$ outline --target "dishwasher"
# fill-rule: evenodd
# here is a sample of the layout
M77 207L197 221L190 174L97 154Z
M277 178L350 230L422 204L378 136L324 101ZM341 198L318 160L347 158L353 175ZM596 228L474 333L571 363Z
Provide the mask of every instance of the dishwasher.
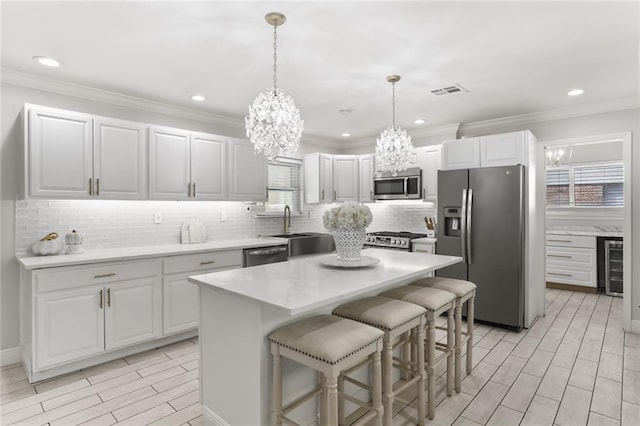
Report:
M255 248L245 249L243 251L243 267L248 267L285 261L288 259L287 254L288 249L287 245L283 245L279 246L275 246Z

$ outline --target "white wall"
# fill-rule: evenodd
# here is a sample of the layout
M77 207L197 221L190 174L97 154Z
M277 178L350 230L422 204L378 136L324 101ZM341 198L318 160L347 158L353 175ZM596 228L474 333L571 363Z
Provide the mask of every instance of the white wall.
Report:
M237 137L242 137L245 130L136 109L130 108L6 84L1 84L2 110L0 177L0 222L0 350L19 346L19 269L14 253L26 251L33 242L49 232L57 232L62 235L75 229L84 234L85 250L105 248L173 243L179 243L179 228L186 217L199 217L206 223L210 240L279 234L282 229L282 218L258 218L244 211L245 203L233 202L104 201L100 200L16 200L20 191L23 136L21 113L24 103L31 103L125 119ZM371 205L374 219L368 230L401 230L425 232L424 216L436 214L434 208L430 203L420 204L383 204ZM292 232L309 231L323 231L321 214L333 205L304 205L306 216L292 217ZM304 138L298 154L313 152L337 153L335 149L321 145L313 139L307 144ZM163 212L163 224L154 224L151 214L157 211ZM316 210L319 219L308 219L308 211ZM223 211L227 212L228 220L221 223L219 214Z

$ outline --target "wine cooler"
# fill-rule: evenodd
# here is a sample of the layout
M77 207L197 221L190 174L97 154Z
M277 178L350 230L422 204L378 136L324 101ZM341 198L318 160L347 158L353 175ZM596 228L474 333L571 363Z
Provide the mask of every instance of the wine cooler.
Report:
M604 243L605 265L605 294L613 296L618 296L622 297L623 293L623 241L607 240Z

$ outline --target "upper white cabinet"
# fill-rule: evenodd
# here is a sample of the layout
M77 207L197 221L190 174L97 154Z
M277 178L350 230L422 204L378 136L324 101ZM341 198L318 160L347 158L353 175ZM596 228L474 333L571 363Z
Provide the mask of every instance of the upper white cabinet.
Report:
M358 156L359 166L359 202L374 202L373 191L373 180L375 172L375 154L367 154Z
M267 198L267 180L268 162L266 157L262 154L255 154L253 144L247 141L236 139L229 139L228 142L229 184L229 199L241 201L265 201Z
M226 150L226 143L224 139L219 136L202 133L198 133L192 132L190 136L190 152L192 197L201 200L221 200L226 199L227 173Z
M476 138L468 138L452 141L447 141L443 143L442 150L442 169L447 170L456 169L475 168L480 167L480 138L474 137Z
M333 172L332 174L333 160L330 154L315 153L304 155L304 171L305 203L333 203Z
M333 155L333 198L334 202L354 201L358 201L359 171L358 172L359 163L357 155Z
M190 136L188 131L161 127L151 127L149 133L149 195L150 199L184 200L191 197L191 186L190 173L191 168L190 153Z
M469 168L503 166L520 164L527 165L527 149L526 144L530 137L531 133L527 131L509 133L476 137L444 142L442 150L442 166L443 170Z
M433 146L427 146L416 148L418 159L418 164L422 171L422 198L426 201L433 201L437 200L437 180L438 172L441 168L442 154L442 145L435 145Z
M27 151L27 194L32 197L59 198L144 199L146 184L145 176L146 172L145 126L135 123L121 120L94 118L90 115L44 107L27 106L28 136L26 147Z

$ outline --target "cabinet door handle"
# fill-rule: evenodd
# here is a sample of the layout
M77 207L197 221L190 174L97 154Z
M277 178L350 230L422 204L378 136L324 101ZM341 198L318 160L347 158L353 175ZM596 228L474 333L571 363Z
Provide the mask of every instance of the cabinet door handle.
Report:
M370 190L370 200L373 200L373 190Z
M564 255L557 255L549 254L547 256L549 257L564 258L570 259L574 256Z
M92 189L93 185L92 178L89 178L89 195L93 195L93 187Z
M102 274L96 275L94 277L95 279L114 276L117 274L115 273L104 273L106 274Z
M325 192L324 188L321 192L321 199L324 200L325 198Z
M559 240L549 239L546 241L551 242L555 242L570 243L573 241L571 240Z
M191 184L189 181L188 186L188 197L191 197Z
M338 191L334 190L333 199L334 201L337 200L337 192Z
M100 179L98 178L96 178L96 196L99 196L100 194Z
M213 260L210 260L212 261L204 261L200 262L200 265L214 264L217 261Z
M110 307L111 305L110 299L111 301L110 293L110 289L111 288L107 289L107 307Z
M572 277L572 274L561 273L557 273L550 272L546 273L549 275L560 276L568 277Z
M425 199L425 194L426 192L424 188L423 187L422 194L422 198Z
M102 309L103 307L103 290L100 290L99 295L99 308Z

